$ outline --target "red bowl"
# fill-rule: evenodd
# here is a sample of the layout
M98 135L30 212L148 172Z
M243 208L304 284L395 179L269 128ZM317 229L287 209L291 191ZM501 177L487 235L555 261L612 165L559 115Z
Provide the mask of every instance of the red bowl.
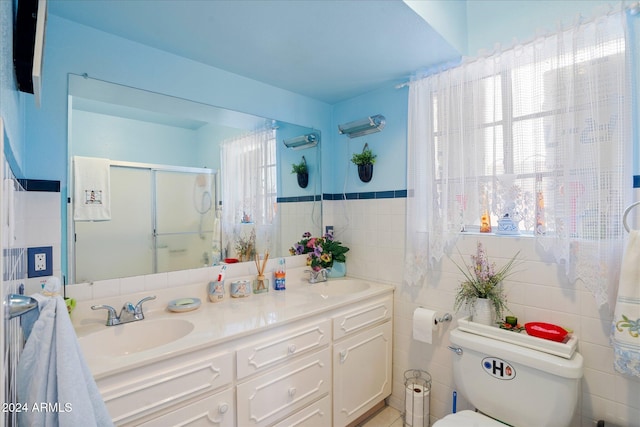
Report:
M235 258L226 258L225 257L224 262L228 264L237 263L239 262L239 260Z
M526 331L529 335L541 338L558 342L562 342L564 340L568 333L565 329L559 326L552 324L541 322L530 322L525 324Z

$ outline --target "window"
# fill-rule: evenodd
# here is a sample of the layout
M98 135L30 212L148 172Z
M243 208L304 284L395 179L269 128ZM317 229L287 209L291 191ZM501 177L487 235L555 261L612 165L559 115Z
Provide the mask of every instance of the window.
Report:
M581 279L600 305L610 299L623 241L622 214L631 197L632 136L630 66L625 13L621 10L546 36L490 56L467 60L461 65L410 83L408 137L406 282L414 285L425 277L429 265L440 260L445 252L451 249L462 230L478 230L481 214L490 213L493 231L531 234L540 246L562 264L571 283ZM505 226L509 218L517 225L513 230Z

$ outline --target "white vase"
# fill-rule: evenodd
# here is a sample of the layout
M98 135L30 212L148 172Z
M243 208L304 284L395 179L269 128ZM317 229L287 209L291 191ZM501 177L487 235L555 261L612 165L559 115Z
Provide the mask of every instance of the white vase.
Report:
M491 326L494 325L494 313L492 301L488 299L483 298L478 298L476 301L472 321L478 323Z

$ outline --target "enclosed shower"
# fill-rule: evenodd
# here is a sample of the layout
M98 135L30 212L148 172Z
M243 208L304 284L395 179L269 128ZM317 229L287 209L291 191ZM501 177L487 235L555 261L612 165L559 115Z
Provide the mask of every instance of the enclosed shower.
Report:
M216 190L216 172L210 169L181 167L112 161L110 166L111 212L112 219L108 221L73 221L73 243L74 274L72 281L76 283L196 268L211 264L216 257L213 251L219 247L220 232L213 229L220 226L215 216L217 203Z

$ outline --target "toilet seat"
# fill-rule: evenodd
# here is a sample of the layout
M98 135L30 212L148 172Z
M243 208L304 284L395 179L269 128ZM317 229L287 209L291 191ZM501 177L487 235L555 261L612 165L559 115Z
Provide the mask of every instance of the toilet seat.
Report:
M450 414L439 420L434 423L432 427L462 427L460 426L469 427L505 427L506 425L496 420L482 414L469 410L464 410L453 414Z

